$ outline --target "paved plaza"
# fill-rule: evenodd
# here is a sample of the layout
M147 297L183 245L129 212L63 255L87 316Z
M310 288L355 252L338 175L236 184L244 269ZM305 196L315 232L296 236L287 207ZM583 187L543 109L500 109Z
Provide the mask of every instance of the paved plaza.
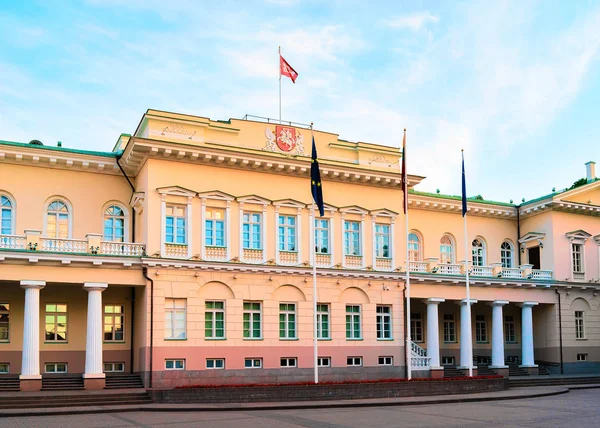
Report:
M397 407L383 407L261 411L193 412L140 412L84 415L5 418L0 419L0 427L47 428L63 428L80 427L91 428L110 427L114 428L125 427L233 427L237 428L254 427L321 427L330 428L355 427L359 428L378 427L564 427L600 427L600 389L586 389L549 397L514 400L469 403L428 405Z

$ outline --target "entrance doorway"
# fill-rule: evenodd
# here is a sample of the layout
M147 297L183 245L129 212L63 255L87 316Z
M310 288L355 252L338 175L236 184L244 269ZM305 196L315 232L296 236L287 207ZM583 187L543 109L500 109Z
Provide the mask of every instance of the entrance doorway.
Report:
M528 264L533 265L533 269L541 269L540 264L540 247L538 246L536 247L532 247L528 249Z

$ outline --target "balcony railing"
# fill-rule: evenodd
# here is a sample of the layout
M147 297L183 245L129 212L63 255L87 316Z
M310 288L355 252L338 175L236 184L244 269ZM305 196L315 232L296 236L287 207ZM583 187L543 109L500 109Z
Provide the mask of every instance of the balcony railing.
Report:
M165 253L164 257L171 258L179 258L183 259L188 258L188 244L181 244L165 243Z
M330 267L332 264L332 258L331 254L316 253L316 266L319 267Z
M117 242L103 241L100 246L100 254L119 256L133 256L140 257L145 255L145 247L141 244L121 242Z
M411 341L411 367L414 369L428 370L430 367L430 363L431 357L427 357L427 351L415 343Z
M39 241L40 243L40 250L43 251L59 252L72 253L87 253L92 251L88 251L88 240L76 239L56 238L52 238L40 237Z
M576 281L585 281L585 273L583 272L573 272L573 280Z
M553 277L553 271L549 270L542 270L532 269L530 277L530 279L551 280Z
M345 266L348 268L362 268L363 266L363 258L362 256L352 255L345 255Z
M377 271L390 271L393 269L392 260L391 258L385 258L377 257L376 260L375 266Z
M262 263L264 258L263 256L264 252L262 249L250 249L246 248L244 249L243 250L243 260L244 262L253 263Z
M459 264L441 264L439 265L438 266L438 272L439 274L452 275L460 275L461 273L461 265Z
M227 247L215 246L205 246L205 259L213 261L227 261Z
M493 276L493 268L490 266L473 266L471 271L471 275L474 276L485 276L489 277Z
M499 275L499 277L506 278L523 278L523 270L520 268L509 268L503 267Z
M26 236L10 235L0 235L0 249L13 249L22 250L26 249Z
M299 263L299 256L298 252L286 251L279 251L279 260L280 264L285 265L298 265Z
M426 273L427 271L428 262L422 261L411 261L409 264L409 268L411 272L415 272Z

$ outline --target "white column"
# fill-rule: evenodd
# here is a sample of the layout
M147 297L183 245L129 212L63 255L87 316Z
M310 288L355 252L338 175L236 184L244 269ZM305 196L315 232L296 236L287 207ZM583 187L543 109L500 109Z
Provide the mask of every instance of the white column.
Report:
M263 258L262 262L264 265L267 261L267 247L268 249L267 240L267 205L263 205L262 216L262 244ZM276 252L278 249L277 234L274 239L276 244L275 248Z
M244 203L240 201L239 206L239 231L238 229L239 235L239 261L244 262L243 237L244 215L244 209L243 211Z
M366 249L366 243L365 218L365 214L361 215L361 224L360 228L361 240L361 247L362 263L361 268L363 268L367 266L366 261L367 256Z
M160 237L161 241L160 243L161 247L161 257L166 257L166 244L165 246L166 240L166 195L162 194L161 197L161 219L160 221L161 227Z
M391 251L390 255L392 259L392 263L391 268L392 272L396 267L396 260L395 243L396 245L395 238L395 223L396 217L392 217L392 220L390 230L390 241Z
M274 223L275 235L274 233L275 241L275 261L276 265L280 265L280 259L279 242L279 238L278 234L279 230L278 228L279 224L279 206L275 206L275 219ZM266 251L266 245L263 245L264 251Z
M460 301L461 308L460 333L460 368L467 368L472 367L472 352L471 348L472 338L472 331L471 329L472 323L469 318L470 312L466 298ZM478 300L470 299L471 306Z
M330 267L334 266L335 264L335 257L337 245L335 244L334 231L335 231L334 224L334 212L330 212L330 216L329 233L330 234L329 238L329 249L331 260Z
M342 213L341 218L341 243L342 263L342 267L345 268L346 266L346 261L344 244L345 234L344 236L345 220L345 215L346 214Z
M312 233L309 237L309 246L310 250L309 253L309 257L310 265L313 266L316 261L315 259L316 233ZM315 230L313 226L316 219L313 216L313 210L309 208L309 231L313 231ZM300 233L298 233L298 237L299 241L302 238ZM299 260L303 260L300 257Z
M371 219L372 219L371 230L372 250L371 254L372 260L372 266L373 270L377 270L377 261L376 263L377 258L376 253L376 230L375 232L376 226L376 216L372 216Z
M86 346L85 369L84 378L104 378L103 367L102 347L103 341L102 335L103 335L102 321L103 317L102 302L102 292L109 286L105 283L86 282L83 287L88 293L87 325L86 338Z
M24 280L19 283L25 291L24 323L23 338L22 365L20 379L41 379L40 370L39 352L40 334L39 328L40 324L40 290L45 287L46 281Z
M300 264L304 262L302 248L303 250L302 241L302 211L299 207L297 210L297 217L296 222L297 226L296 235L296 249L298 256L297 260L297 264ZM309 232L311 229L309 226Z
M522 318L521 322L522 332L522 363L521 367L537 367L534 362L533 326L532 317L532 307L538 304L537 302L526 301L521 304L522 312Z
M206 220L206 198L202 196L201 201L201 213L200 220L201 238L200 236L201 242L201 259L206 261L206 226L205 228ZM228 218L225 224L225 228L229 227L228 226ZM227 234L227 229L223 232ZM229 260L229 257L226 258ZM226 246L229 247L229 245Z
M430 367L433 369L437 369L441 368L440 363L439 329L438 308L439 303L444 302L446 299L438 298L430 298L426 300L427 306L427 356L430 357Z
M229 261L231 260L231 234L232 230L230 220L231 202L227 201L226 205L225 222L225 229L224 231L226 239L226 260ZM239 232L241 236L241 225L239 226L240 230Z
M193 231L192 202L193 198L188 196L188 200L186 213L187 231L186 229L187 235L187 259L191 258L193 255Z
M504 342L503 315L503 306L509 303L508 301L501 300L497 300L489 304L492 306L492 363L491 368L508 368L505 364Z

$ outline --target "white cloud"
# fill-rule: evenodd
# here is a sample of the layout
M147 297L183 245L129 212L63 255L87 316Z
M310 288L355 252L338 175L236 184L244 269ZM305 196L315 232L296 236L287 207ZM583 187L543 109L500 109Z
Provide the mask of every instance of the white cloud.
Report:
M419 30L428 24L437 24L439 21L439 17L430 13L430 12L425 11L423 12L418 12L411 14L388 19L383 19L382 22L385 26L396 29L409 29L415 31Z

